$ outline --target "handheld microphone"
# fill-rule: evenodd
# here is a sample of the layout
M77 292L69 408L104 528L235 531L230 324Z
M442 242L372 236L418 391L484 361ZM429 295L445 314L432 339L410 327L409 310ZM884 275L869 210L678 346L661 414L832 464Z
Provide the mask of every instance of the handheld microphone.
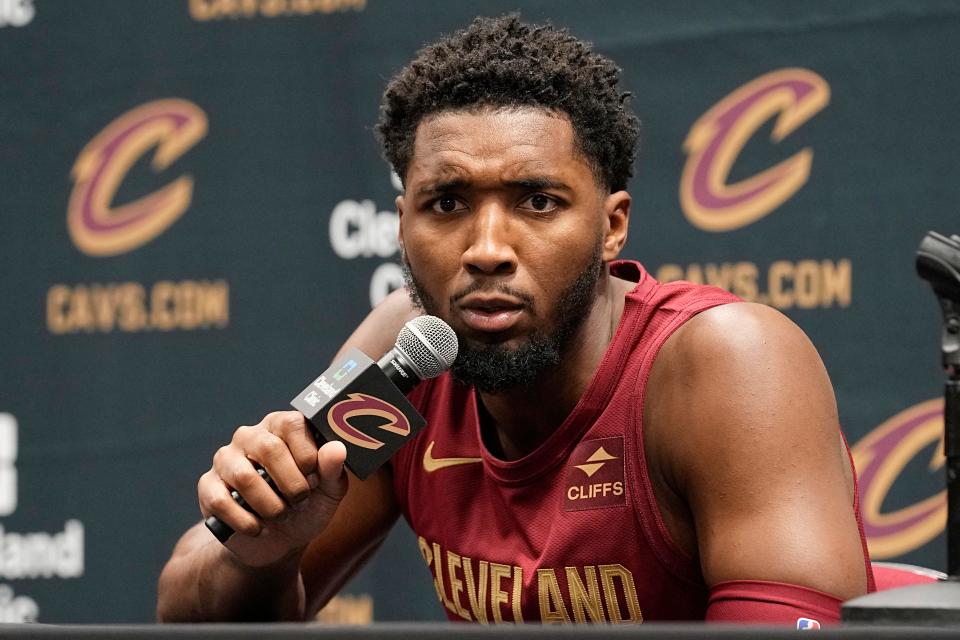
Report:
M357 348L350 348L291 401L291 405L304 415L316 438L324 441L341 440L347 448L346 466L360 479L365 479L388 460L408 439L425 425L424 419L407 399L405 395L423 380L438 376L452 366L458 351L457 335L444 321L434 316L424 315L407 322L398 335L395 345L376 363ZM207 527L223 544L234 532L231 527L213 515L204 520ZM249 511L255 513L235 489L230 494L238 504ZM273 490L279 493L276 486L265 470L258 468L258 472Z

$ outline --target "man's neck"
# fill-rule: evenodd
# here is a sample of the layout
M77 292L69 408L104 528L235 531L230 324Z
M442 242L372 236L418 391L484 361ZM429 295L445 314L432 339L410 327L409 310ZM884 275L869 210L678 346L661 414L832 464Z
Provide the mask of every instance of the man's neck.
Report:
M590 313L577 332L559 365L543 374L530 386L523 389L495 394L479 393L483 431L490 436L495 453L508 460L518 459L530 453L546 440L564 421L585 393L614 334L624 309L625 296L636 284L607 274Z

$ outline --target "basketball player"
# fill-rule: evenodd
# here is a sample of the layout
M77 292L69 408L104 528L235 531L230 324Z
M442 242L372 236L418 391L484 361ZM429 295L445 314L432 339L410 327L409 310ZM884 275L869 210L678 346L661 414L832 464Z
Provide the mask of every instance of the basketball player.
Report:
M457 332L461 351L451 372L418 386L409 397L429 423L389 464L362 483L345 471L342 443L316 444L299 412L270 413L257 425L239 427L197 485L202 516L216 515L238 532L223 546L199 523L182 537L160 579L158 613L160 620L308 620L370 558L400 515L410 523L441 603L451 619L484 622L626 622L682 620L774 622L803 627L838 621L840 602L874 588L856 508L855 476L840 430L832 387L815 348L795 325L772 308L740 301L722 290L685 283L659 284L638 263L618 259L626 237L632 197L626 192L639 131L614 63L561 29L523 24L516 16L476 20L464 30L424 48L386 87L378 130L387 157L404 183L396 201L407 286L376 307L345 343L376 357L388 350L405 321L425 311L445 319ZM279 486L279 496L255 473L255 463L265 467ZM229 496L237 489L258 515L243 510Z

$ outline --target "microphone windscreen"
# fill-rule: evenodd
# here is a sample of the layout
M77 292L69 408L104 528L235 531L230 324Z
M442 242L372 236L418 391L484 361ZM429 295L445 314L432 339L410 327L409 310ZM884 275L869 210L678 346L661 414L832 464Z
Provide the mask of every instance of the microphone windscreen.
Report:
M435 378L451 367L458 353L458 341L455 333L449 325L439 318L429 315L421 315L406 323L397 338L395 347L407 357L421 379Z

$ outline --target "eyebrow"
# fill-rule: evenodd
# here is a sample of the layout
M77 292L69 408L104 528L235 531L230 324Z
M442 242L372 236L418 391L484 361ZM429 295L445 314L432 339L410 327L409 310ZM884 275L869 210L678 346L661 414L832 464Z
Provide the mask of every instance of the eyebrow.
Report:
M533 190L551 189L569 192L573 190L566 183L543 176L534 176L505 181L505 186ZM455 179L425 185L416 191L418 195L427 195L451 192L469 187L471 183L467 180Z
M543 176L533 176L530 177L507 181L506 184L509 186L520 187L533 190L553 189L556 190L573 191L567 184L560 181Z
M470 185L469 181L457 179L427 184L417 190L417 195L427 195L441 193L446 193L451 191L460 190Z

